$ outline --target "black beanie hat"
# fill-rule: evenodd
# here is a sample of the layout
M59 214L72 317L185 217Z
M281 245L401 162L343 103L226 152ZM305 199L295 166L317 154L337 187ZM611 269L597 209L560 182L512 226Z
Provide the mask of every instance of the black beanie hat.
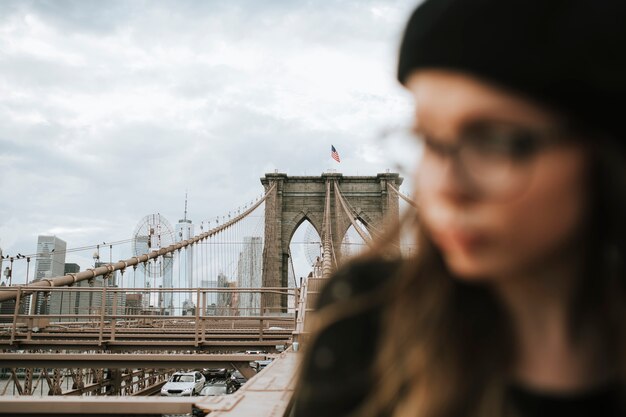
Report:
M626 98L626 0L427 0L414 12L407 26L401 46L398 69L398 80L404 84L409 74L416 69L429 68L456 70L468 73L534 99L570 117L573 122L593 130L625 141Z

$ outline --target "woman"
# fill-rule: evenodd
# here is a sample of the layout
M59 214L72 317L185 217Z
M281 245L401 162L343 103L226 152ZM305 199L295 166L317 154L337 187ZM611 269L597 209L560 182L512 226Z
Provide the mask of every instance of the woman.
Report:
M323 325L309 345L295 399L294 416L495 416L510 415L625 416L626 348L626 225L626 138L620 116L626 91L626 66L620 56L626 47L625 8L621 2L563 1L428 0L417 9L406 28L400 54L398 79L414 96L416 105L412 144L423 147L421 160L415 162L414 195L418 195L419 254L406 261L388 261L386 244L336 274L320 297L319 316Z

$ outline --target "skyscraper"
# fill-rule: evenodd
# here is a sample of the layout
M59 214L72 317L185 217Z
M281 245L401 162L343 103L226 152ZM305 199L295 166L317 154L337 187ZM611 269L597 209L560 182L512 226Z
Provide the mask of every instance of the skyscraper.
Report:
M103 306L101 293L92 291L76 291L79 289L110 287L112 289L107 292L104 308L106 314L114 313L118 314L124 311L125 307L125 298L121 292L114 292L113 289L117 287L117 271L113 271L107 277L99 276L92 279L76 282L72 287L73 290L63 291L51 291L48 304L48 314L57 315L101 315ZM73 263L66 263L64 270L65 274L80 272L80 266ZM65 321L77 321L84 320L84 317L79 318L73 317L59 317L52 320ZM104 262L95 261L94 268L109 264ZM113 305L116 305L116 312L113 311Z
M37 251L35 267L35 282L44 278L50 278L64 275L65 266L66 242L55 236L38 235Z
M163 255L164 262L166 266L163 270L163 288L173 288L173 256L171 253ZM159 302L159 306L165 315L171 315L175 314L173 293L166 291L161 293L162 302Z
M46 278L51 278L65 275L65 266L66 242L55 236L40 235L38 238L36 259L35 266L35 278L33 282ZM35 314L47 314L49 309L49 301L48 297L44 297L43 293L37 292L33 301L32 312Z
M78 314L77 307L81 294L70 291L54 291L50 293L49 300L49 314ZM80 265L73 263L66 263L64 267L64 275L72 273L72 274L80 272ZM76 318L59 318L59 321L76 321ZM83 282L78 282L72 287L80 287Z
M179 252L178 260L180 273L178 282L174 286L178 288L193 288L193 249L190 247L186 247ZM189 239L194 236L194 226L191 220L187 219L187 195L185 201L185 207L184 218L179 220L175 229L175 238L177 243ZM182 307L183 301L182 302L183 293L177 293L178 300L175 307L179 309ZM187 298L186 302L193 304L193 300Z
M261 237L257 236L246 236L244 239L244 246L242 251L239 255L237 274L237 286L240 288L260 288L262 285L262 263L263 241ZM239 309L242 315L255 315L260 314L260 293L248 293L241 293L239 297Z
M233 295L236 295L232 292L220 292L217 296L217 304L216 315L233 315L234 306L235 301ZM222 271L218 275L217 286L220 288L232 288L235 284L228 281L227 277Z

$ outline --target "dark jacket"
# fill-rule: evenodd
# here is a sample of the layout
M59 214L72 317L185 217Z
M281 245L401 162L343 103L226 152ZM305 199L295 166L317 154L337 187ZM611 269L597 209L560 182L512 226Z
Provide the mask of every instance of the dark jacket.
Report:
M329 326L311 341L302 371L299 389L296 396L294 417L346 416L364 401L371 390L376 388L376 382L372 373L372 367L380 332L381 316L381 306L371 306L361 311L339 320ZM338 272L325 287L319 296L317 310L321 312L326 308L344 305L357 296L380 290L391 277L398 264L381 262L354 264Z
M373 368L381 331L383 305L371 304L366 308L338 320L324 328L311 342L306 354L294 403L292 417L317 417L348 416L358 408L378 386L379 382L375 379ZM571 417L612 417L625 416L621 396L623 387L617 381L576 395L561 395L539 392L515 385L509 386L507 400L520 417L566 416ZM400 263L373 261L366 263L352 264L337 273L329 282L319 296L318 311L343 305L360 296L383 291L386 284L393 280Z

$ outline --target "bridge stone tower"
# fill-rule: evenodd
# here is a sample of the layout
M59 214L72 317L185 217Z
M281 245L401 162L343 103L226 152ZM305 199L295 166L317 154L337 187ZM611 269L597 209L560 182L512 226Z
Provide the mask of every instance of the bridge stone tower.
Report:
M350 226L351 222L337 199L332 182L336 182L342 195L354 210L358 218L373 237L372 228L383 231L387 223L398 221L398 196L388 184L394 185L397 190L403 181L397 173L382 173L375 176L344 176L339 173L325 173L320 176L294 176L290 177L283 173L268 173L261 180L266 192L275 185L274 191L267 197L265 205L265 240L262 285L266 287L287 287L288 280L289 244L296 230L303 221L308 220L322 238L326 197L327 183L331 181L330 194L330 231L337 261L341 259L340 247L344 237ZM268 296L263 304L268 310L283 309L286 305L286 300Z

